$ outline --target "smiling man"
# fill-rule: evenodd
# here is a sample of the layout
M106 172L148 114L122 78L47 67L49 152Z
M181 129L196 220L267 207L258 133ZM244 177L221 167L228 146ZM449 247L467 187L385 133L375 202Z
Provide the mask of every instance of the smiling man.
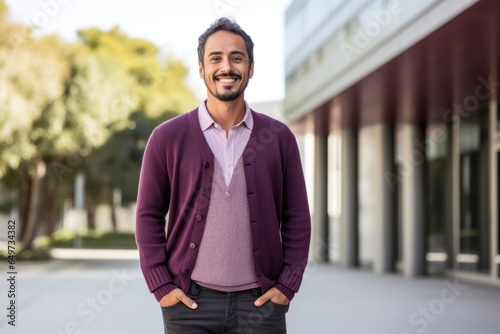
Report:
M143 159L138 193L136 239L140 254L140 263L148 287L160 304L166 333L172 334L209 333L286 333L285 314L293 297L299 288L307 261L310 238L310 217L304 181L297 144L292 133L283 123L252 110L244 100L244 92L254 73L253 42L237 23L226 18L216 20L200 37L198 48L199 72L207 87L207 98L197 109L160 124L151 134ZM168 212L168 225L165 219Z

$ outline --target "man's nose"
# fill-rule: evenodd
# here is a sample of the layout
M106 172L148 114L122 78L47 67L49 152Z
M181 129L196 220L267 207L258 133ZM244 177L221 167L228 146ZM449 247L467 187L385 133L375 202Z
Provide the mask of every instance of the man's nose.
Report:
M226 59L221 62L221 69L220 69L222 73L230 73L232 67L231 63L229 59Z

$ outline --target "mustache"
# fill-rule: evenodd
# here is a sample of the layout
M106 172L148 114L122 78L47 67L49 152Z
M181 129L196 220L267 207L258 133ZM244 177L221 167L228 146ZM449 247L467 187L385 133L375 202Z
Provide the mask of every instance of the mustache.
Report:
M242 77L239 75L235 73L223 73L225 74L215 75L213 76L214 80L221 78L228 77L235 77L239 79L240 81Z

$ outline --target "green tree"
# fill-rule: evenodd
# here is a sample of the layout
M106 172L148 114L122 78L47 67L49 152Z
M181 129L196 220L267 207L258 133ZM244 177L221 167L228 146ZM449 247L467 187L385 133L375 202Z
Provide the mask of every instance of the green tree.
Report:
M93 209L99 201L109 202L113 188L121 188L125 202L135 201L139 171L146 142L154 126L167 119L194 107L198 102L186 83L187 70L181 62L175 59L160 59L158 47L148 41L127 37L117 27L108 32L92 29L79 31L81 41L70 45L53 35L35 40L28 28L6 21L7 6L0 0L0 101L0 181L8 187L19 189L21 194L21 242L24 248L30 248L35 234L43 224L45 234L50 235L54 229L58 210L63 199L70 196L76 171L84 170L88 181L87 194L88 216L92 219Z
M86 156L95 148L103 145L113 132L119 131L126 126L129 114L135 107L133 101L122 102L134 85L132 78L123 74L116 62L92 52L89 47L80 44L67 45L54 36L37 40L26 34L25 27L11 24L2 20L0 24L0 84L2 88L0 95L0 178L6 176L9 169L18 178L20 187L24 185L24 198L21 240L24 248L30 248L38 227L43 220L42 209L48 207L54 211L57 192L47 192L49 182L46 177L51 170L51 182L59 182L50 189L61 189L61 185L71 179L66 176L79 166L73 162L75 156L82 158Z
M134 78L134 87L123 101L133 101L136 107L128 120L128 127L114 134L105 145L91 153L85 160L83 165L87 179L87 203L89 228L94 228L95 207L100 202L111 203L112 222L115 229L117 224L112 199L113 189L120 189L125 203L135 202L140 167L146 142L153 128L161 122L193 108L198 102L193 93L186 83L188 71L180 61L173 59L161 60L158 48L149 41L127 37L117 27L107 32L96 29L92 29L79 31L79 35L83 43L91 48L93 52L101 57L115 60L120 66L125 74Z
M44 114L58 112L61 106L59 98L64 91L64 81L68 73L68 68L63 58L53 47L53 39L36 40L31 37L26 29L22 26L10 23L5 20L5 5L2 1L0 5L0 80L0 145L0 178L10 177L6 183L24 189L22 196L24 200L22 235L28 235L34 231L33 227L36 220L36 212L41 206L41 197L37 195L42 191L43 178L46 172L46 166L40 155L37 140L41 133L35 127Z
M91 152L105 144L114 133L125 128L128 123L128 116L135 107L134 101L128 99L128 95L133 86L133 79L123 73L117 63L93 53L87 47L80 45L73 45L66 50L66 58L70 64L71 74L67 81L65 94L62 98L66 113L62 130L57 137L50 141L46 141L47 146L45 151L48 157L51 152L51 168L56 181L61 185L66 183L70 189L76 171L81 168ZM53 231L54 219L46 219L48 226L45 232L49 234ZM59 192L54 193L54 199L58 198ZM48 206L52 213L54 206ZM60 190L62 187L54 187Z
M8 11L7 7L4 1L2 0L0 0L0 21L4 20L7 15Z

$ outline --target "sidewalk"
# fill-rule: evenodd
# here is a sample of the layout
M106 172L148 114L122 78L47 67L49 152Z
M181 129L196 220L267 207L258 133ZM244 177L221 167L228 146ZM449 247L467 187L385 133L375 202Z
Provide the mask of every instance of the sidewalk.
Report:
M287 318L289 334L412 334L422 333L449 334L500 334L500 289L442 278L406 279L398 275L379 276L363 270L344 270L333 266L312 264L308 268L300 291L292 302ZM8 325L4 314L0 320L0 333L45 334L112 334L163 333L160 310L152 296L148 292L136 259L81 259L56 259L47 263L19 263L18 272L16 328ZM0 307L4 308L8 303L5 291L6 279L1 279ZM122 258L126 258L132 254L123 254Z
M500 288L464 282L442 277L427 277L415 279L408 279L398 275L376 275L369 271L341 269L330 265L314 265L309 267L301 288L294 300L288 315L288 322L291 334L307 333L324 334L416 334L420 333L433 334L500 334Z

